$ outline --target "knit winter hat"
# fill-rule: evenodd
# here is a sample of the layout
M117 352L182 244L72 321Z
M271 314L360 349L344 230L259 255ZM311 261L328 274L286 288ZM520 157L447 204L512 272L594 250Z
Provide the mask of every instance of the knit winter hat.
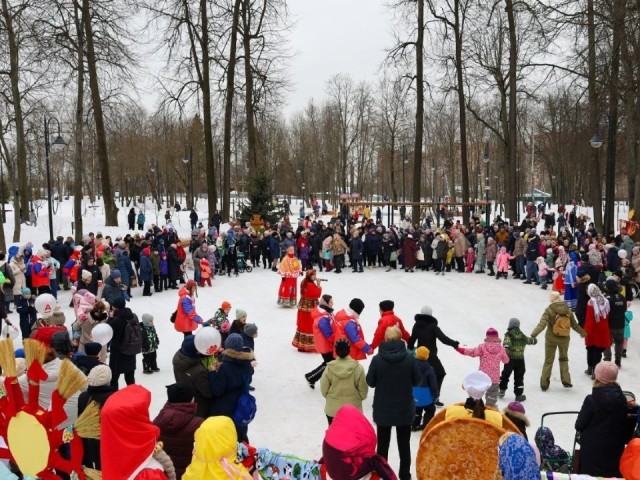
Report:
M420 313L422 315L432 316L432 307L428 305L426 305L422 307Z
M429 358L430 352L428 348L423 346L421 346L416 349L416 357L417 359L426 360Z
M516 318L511 318L509 321L508 325L508 329L519 328L520 326L520 320Z
M166 386L167 391L168 403L189 403L193 400L194 396L194 392L192 386L187 383L177 383L170 385Z
M82 280L86 283L92 280L92 272L87 270L83 270L81 276Z
M30 289L25 287L21 290L21 294L22 296L31 295L31 293Z
M245 310L236 308L236 317L235 315L236 320L238 320L244 317L247 317L247 313Z
M244 334L250 337L253 337L258 331L258 329L257 325L252 323L249 323L245 325L244 330Z
M619 291L619 286L618 282L614 279L612 278L608 278L605 283L605 287L608 293L618 293Z
M319 300L319 305L324 308L325 307L329 307L329 302L331 301L332 297L331 295L325 294L321 296Z
M227 349L237 351L242 351L244 346L242 338L240 334L234 333L229 335L224 344L224 348Z
M195 335L190 335L185 337L182 343L181 347L180 352L186 356L194 358L198 356L198 352L195 346Z
M153 315L147 313L143 313L141 317L141 320L144 326L149 326L149 323L153 321L154 319Z
M359 315L361 314L365 306L362 300L358 298L353 298L349 304L349 308Z
M102 348L101 344L97 342L89 342L84 345L85 354L88 356L97 356L100 352Z
M556 291L552 291L549 295L549 302L552 303L560 301L561 299L560 293Z
M613 363L609 361L600 361L595 368L594 376L596 380L603 384L615 383L617 380L618 371L618 367Z
M113 301L112 306L113 308L117 309L121 309L125 308L126 304L126 302L124 298L123 297L119 297Z
M233 306L227 301L223 301L221 307L222 310L230 309Z
M486 332L486 338L499 338L499 333L493 328L489 328Z
M485 373L481 371L475 371L465 377L463 381L463 387L470 397L476 400L481 400L485 393L490 388L492 383L490 377Z
M88 386L95 387L104 386L110 384L112 377L112 372L109 366L105 365L99 365L92 368L89 373L87 377Z
M384 312L389 311L393 311L394 307L394 302L391 300L384 300L379 303L379 309Z
M507 407L509 410L523 414L525 414L525 409L521 402L515 401L514 402L510 402Z
M112 279L121 278L121 273L117 268L116 270L115 268L111 270L110 275L110 276Z

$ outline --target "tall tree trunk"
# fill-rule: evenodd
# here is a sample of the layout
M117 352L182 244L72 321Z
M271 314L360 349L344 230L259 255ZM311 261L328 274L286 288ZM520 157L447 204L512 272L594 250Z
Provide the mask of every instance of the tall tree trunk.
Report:
M215 178L215 163L213 147L212 130L212 122L210 80L209 32L209 27L207 5L207 0L200 0L200 7L202 30L201 34L202 68L202 75L201 88L203 96L203 120L205 151L205 160L207 176L206 180L208 196L208 208L210 216L217 208L217 188Z
M596 60L595 29L594 12L594 0L588 0L587 7L588 39L588 91L589 111L590 129L592 134L598 131L598 99L596 81L597 83ZM601 178L599 156L599 149L592 148L590 163L590 186L591 200L590 202L593 206L593 218L595 227L597 231L602 232L602 193Z
M231 135L233 112L233 104L235 88L235 72L237 60L237 40L239 23L240 9L242 0L235 0L231 32L229 60L227 68L227 80L225 106L223 160L224 165L223 170L222 215L224 223L229 220L230 202L230 182L231 160Z
M247 150L249 173L253 174L257 173L259 164L258 154L257 133L255 123L253 81L253 71L251 65L251 35L250 14L251 2L248 0L244 0L242 13L243 27L244 68L245 72L245 102L247 129Z
M463 71L462 48L462 27L460 17L460 0L454 0L454 25L456 46L455 44L457 88L459 108L460 149L461 161L462 187L462 202L469 202L469 183L468 160L467 138L466 127L466 103L464 90ZM470 217L469 207L463 204L463 222L467 222Z
M613 35L609 87L609 107L608 140L605 185L604 236L615 231L614 218L615 187L617 142L618 118L619 90L619 79L621 44L624 34L625 0L614 0L612 6Z
M395 157L395 133L391 133L391 138L389 167L390 177L390 181L392 189L392 198L394 202L398 201L397 191L395 181L395 161L394 163Z
M14 229L13 242L20 242L21 227L22 219L28 218L29 213L28 209L29 193L27 181L25 137L24 122L22 110L20 86L19 55L19 47L16 33L13 24L13 16L9 8L8 0L2 0L2 14L4 18L6 30L10 60L10 75L11 91L16 131L17 157L17 168L18 180L14 203L15 207L14 218Z
M418 0L418 25L416 47L416 117L413 172L413 191L412 198L413 202L420 203L421 193L421 179L422 157L424 126L424 31L425 27L424 20L424 0ZM416 224L420 223L420 207L416 205L412 209L412 223Z
M505 214L512 222L518 214L518 200L513 189L516 183L517 141L517 37L515 17L515 13L513 9L513 0L506 0L506 11L508 20L509 38L509 76L508 80L509 88L509 119L508 132L509 132L507 145L508 153L506 157L505 166L506 173L505 191L506 195L505 202Z
M98 80L97 63L94 46L93 31L89 0L82 0L82 19L84 24L87 53L87 64L89 75L89 79L96 131L96 150L101 176L101 183L105 214L105 226L118 226L118 209L114 201L110 179L109 166L109 161L106 137L106 133Z
M83 233L82 202L83 197L82 180L82 167L84 123L84 35L80 13L80 6L77 1L74 1L74 17L77 35L77 91L75 127L76 127L75 137L76 145L73 194L74 198L74 215L75 241L77 245L82 241Z

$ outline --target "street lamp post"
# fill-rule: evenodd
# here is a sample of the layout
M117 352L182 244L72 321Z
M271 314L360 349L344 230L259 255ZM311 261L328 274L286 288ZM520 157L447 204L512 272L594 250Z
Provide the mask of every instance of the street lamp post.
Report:
M48 120L45 116L44 121L45 149L45 158L47 183L49 226L49 239L53 239L53 223L52 198L50 172L50 153L52 145L56 147L63 147L65 143L61 136L61 130L59 121L54 117L49 117ZM53 120L56 122L58 131L57 137L51 145L50 138L49 123ZM3 201L2 214L4 220L4 198Z
M152 159L151 162L150 171L156 173L156 185L157 193L158 209L158 213L162 207L161 201L160 184L160 176L159 161L156 159Z
M408 162L407 153L407 149L406 145L403 145L403 152L402 156L403 160L402 173L403 174L402 181L402 194L403 202L407 201L406 200L405 191L405 175L406 165Z
M432 157L431 176L432 192L431 198L432 206L432 210L436 216L437 218L435 199L435 157ZM439 226L439 219L437 220L438 224L438 228Z
M188 170L187 175L188 175L187 184L187 209L195 207L194 202L194 197L195 197L193 189L194 189L193 180L193 163L192 144L189 147L189 154L184 156L182 160L184 164L188 166Z
M486 204L485 208L486 214L486 227L489 228L490 220L489 194L490 187L489 180L489 163L490 159L489 150L489 143L485 141L484 149L484 153L483 160L485 164L486 168L486 180L485 184L486 198Z

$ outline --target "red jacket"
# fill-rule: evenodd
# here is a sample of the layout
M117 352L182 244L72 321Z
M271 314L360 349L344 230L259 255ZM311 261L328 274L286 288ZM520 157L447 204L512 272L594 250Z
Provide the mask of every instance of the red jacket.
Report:
M362 329L357 319L357 315L351 310L347 311L344 309L338 312L335 316L335 341L341 338L347 338L351 344L350 356L356 360L362 360L366 358L366 355L372 352L371 346L366 343Z
M179 299L176 317L174 325L176 330L180 332L192 332L198 328L198 324L202 324L202 318L196 313L193 301L189 295L189 291L184 287L182 287L179 292Z
M587 333L585 340L585 346L590 347L607 348L611 346L611 335L610 333L608 317L600 318L598 322L596 322L593 306L588 302L586 309L584 329Z
M327 312L320 307L316 307L311 313L313 320L313 326L314 344L315 348L318 353L328 353L333 352L335 335L335 322L333 314Z
M32 270L31 277L32 287L36 288L50 285L49 274L49 270L45 264L42 258L34 255L31 262L32 264Z
M371 344L371 347L374 351L384 339L385 333L388 327L396 326L402 331L402 339L406 342L408 342L410 335L403 326L402 320L395 315L393 311L385 311L379 320L377 328L375 332L373 340Z

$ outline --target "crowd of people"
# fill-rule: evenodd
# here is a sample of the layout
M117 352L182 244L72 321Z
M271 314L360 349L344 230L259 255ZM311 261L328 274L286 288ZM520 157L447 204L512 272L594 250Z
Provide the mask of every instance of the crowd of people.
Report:
M278 305L298 308L293 348L322 355L321 364L304 376L311 389L319 383L329 427L323 446L323 471L327 478L397 478L387 460L393 426L396 432L400 462L397 479L411 479L411 431L423 431L435 416L446 371L438 355L438 341L478 360L483 388L468 387L469 401L459 409L447 407L447 418L467 417L493 421L497 399L505 397L512 374L515 399L504 412L527 437L524 403L525 346L537 344L537 336L545 332L545 361L539 383L543 392L549 388L552 366L558 349L562 385L572 387L567 355L571 328L586 339L586 373L594 379L593 393L586 398L575 427L584 437L583 455L591 455L580 470L586 474L620 476L619 460L630 437L627 402L617 381L629 336L629 281L640 276L640 247L624 232L606 239L581 223L573 236L567 228L538 230L535 216L513 226L496 219L495 225L483 226L476 217L466 226L448 221L436 229L426 220L423 226L385 227L379 219L333 218L326 223L301 215L296 230L286 216L280 224L259 229L235 225L223 231L218 214L205 229L191 214L191 240L183 243L171 223L115 238L89 234L80 245L61 236L37 248L31 242L0 254L0 317L3 321L3 336L9 337L11 328L27 342L35 339L47 348L41 365L48 378L40 382L38 401L42 409L49 407L64 361L71 360L86 377L87 387L66 399L64 427L71 427L93 400L100 406L101 439L84 439L83 467L103 472L103 478L252 478L243 464L236 462L237 442L249 443L248 427L257 410L251 400L258 326L247 322L247 311L237 308L231 322L232 304L226 300L209 320L197 313L195 293L219 273L238 273L238 257L281 275ZM497 278L520 278L528 285L551 286L550 302L530 336L524 334L516 317L510 320L503 340L495 328L489 328L482 343L473 348L460 345L441 330L430 306L422 307L409 331L394 311L394 301L382 300L378 306L380 316L372 341L366 342L359 318L366 306L356 297L343 309L334 308L332 296L324 292L317 272L350 270L355 273L381 267L391 270L475 273ZM149 417L150 392L135 384L136 364L141 359L144 375L158 373L157 354L160 343L152 314L134 314L135 295L149 296L166 290L177 290L178 299L171 321L184 340L172 359L174 382L167 387L167 402L153 422ZM365 468L350 476L344 473L344 442L333 443L352 424L349 438L353 440L358 426L367 442ZM56 298L60 290L72 290L73 321L68 324L59 306L43 313L36 304L37 298L49 294ZM198 335L207 328L220 334L217 347L204 351L198 347ZM361 410L369 388L374 388L373 411L374 432ZM500 453L514 448L527 449L511 437L500 440ZM133 453L124 466L118 457L116 445L129 445ZM144 227L144 213L129 212L129 226ZM29 395L30 370L17 376L25 396ZM107 341L99 341L105 324L113 333ZM358 361L373 356L367 372ZM119 391L119 377L123 376L127 387ZM55 464L52 471L70 473ZM187 267L193 268L193 278L188 278ZM9 467L19 474L15 461Z

